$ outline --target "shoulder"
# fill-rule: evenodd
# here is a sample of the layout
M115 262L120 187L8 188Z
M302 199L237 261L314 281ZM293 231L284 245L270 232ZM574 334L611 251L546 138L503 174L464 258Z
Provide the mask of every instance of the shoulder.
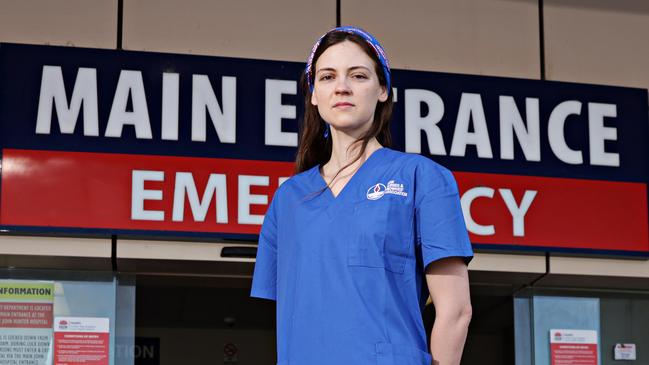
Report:
M289 202L294 197L304 193L305 189L310 186L313 180L313 175L318 166L312 167L312 168L291 176L280 185L279 185L274 194L273 201Z
M416 155L417 164L416 165L418 177L427 181L435 181L441 184L445 184L455 183L455 179L451 170L429 158L420 155Z
M414 184L415 196L420 198L424 195L443 195L451 193L454 194L458 191L456 180L451 170L437 162L425 156L419 154L390 150L387 158L402 171L407 170L407 174L413 177Z
M431 180L444 180L453 179L453 174L449 169L437 162L425 156L419 154L399 151L388 149L386 155L386 159L390 160L392 164L396 164L406 169L411 169L418 180Z

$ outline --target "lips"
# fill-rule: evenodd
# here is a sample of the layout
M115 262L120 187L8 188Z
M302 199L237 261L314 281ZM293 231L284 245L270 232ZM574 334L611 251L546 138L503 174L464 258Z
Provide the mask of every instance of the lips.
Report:
M334 108L337 107L341 107L354 106L354 104L347 102L339 102L335 104L334 103Z

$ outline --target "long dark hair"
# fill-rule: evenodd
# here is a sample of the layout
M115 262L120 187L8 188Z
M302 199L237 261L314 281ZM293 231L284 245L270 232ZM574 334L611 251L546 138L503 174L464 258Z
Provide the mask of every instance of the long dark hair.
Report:
M303 119L299 126L298 141L298 149L296 159L296 174L305 171L319 164L324 165L330 158L332 151L332 137L324 139L325 123L318 111L317 107L311 104L311 92L308 86L306 73L303 73L300 82L301 87L304 93L304 103L305 109ZM389 124L392 116L393 100L391 90L387 90L388 96L386 101L377 103L372 124L367 132L354 142L350 147L360 143L361 147L359 152L351 162L341 168L336 174L332 180L343 170L351 165L364 155L368 142L375 137L382 146L390 147L392 143ZM314 55L311 68L314 68L317 60L328 47L348 40L355 43L373 60L380 85L386 87L386 78L380 65L380 61L372 47L361 37L355 34L339 31L334 31L327 34L322 40ZM311 84L315 84L314 76L315 72L311 72Z

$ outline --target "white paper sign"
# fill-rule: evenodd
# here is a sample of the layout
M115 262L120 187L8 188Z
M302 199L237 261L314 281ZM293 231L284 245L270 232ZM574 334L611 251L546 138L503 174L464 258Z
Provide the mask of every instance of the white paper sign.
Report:
M616 343L614 350L614 360L636 360L636 344L620 343Z
M584 344L597 344L597 331L591 330L560 329L551 329L550 331L551 335L550 342L553 343Z

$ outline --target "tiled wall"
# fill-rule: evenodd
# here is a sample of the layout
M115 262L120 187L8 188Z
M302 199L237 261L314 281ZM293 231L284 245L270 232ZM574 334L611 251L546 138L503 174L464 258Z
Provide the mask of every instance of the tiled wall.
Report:
M373 33L382 41L395 68L506 76L539 79L541 72L538 0L404 0L399 2L384 0L341 0L340 15L342 23L360 25ZM270 2L263 0L220 1L192 0L123 0L122 45L124 49L297 61L303 61L315 39L336 24L336 0L279 0ZM646 45L649 32L649 3L645 0L544 0L545 67L547 79L649 88L649 49ZM0 4L0 41L24 43L66 45L85 47L114 48L118 45L118 0L3 0Z
M429 1L407 0L397 2L388 0L343 0L341 8L342 23L357 24L374 33L382 41L395 68L532 78L539 78L539 64L538 7L535 2L527 1L480 0L433 0Z
M117 25L117 0L1 0L0 5L0 42L63 45L82 47L111 48L116 47Z
M545 0L545 33L547 78L551 80L573 81L578 82L649 88L649 2L645 0Z

